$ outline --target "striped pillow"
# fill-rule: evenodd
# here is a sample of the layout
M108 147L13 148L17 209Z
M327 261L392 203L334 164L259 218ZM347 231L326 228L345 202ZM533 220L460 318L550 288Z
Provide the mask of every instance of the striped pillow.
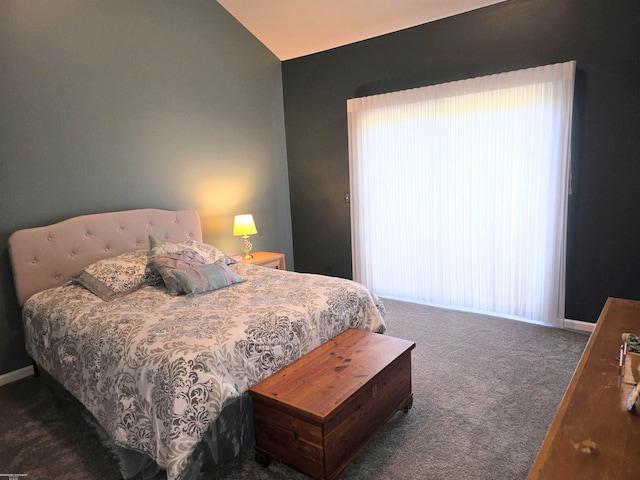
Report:
M183 267L172 270L170 274L174 277L181 288L186 294L197 294L210 292L222 288L246 281L241 279L222 261L214 262L216 263L192 267Z

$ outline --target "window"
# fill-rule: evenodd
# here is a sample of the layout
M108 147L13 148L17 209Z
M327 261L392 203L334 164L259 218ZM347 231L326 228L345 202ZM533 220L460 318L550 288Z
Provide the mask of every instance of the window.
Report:
M564 317L564 289L566 218L569 176L571 123L575 62L568 62L347 101L349 132L353 268L355 280L367 285L383 297L561 325Z

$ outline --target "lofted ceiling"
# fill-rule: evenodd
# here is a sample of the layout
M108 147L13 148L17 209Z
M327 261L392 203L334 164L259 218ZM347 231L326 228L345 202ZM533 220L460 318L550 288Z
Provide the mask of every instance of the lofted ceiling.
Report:
M501 2L507 0L216 0L282 61L322 51L400 30Z

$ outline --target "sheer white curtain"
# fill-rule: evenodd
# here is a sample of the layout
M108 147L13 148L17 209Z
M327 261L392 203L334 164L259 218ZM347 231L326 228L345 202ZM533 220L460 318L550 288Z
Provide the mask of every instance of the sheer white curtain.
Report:
M570 141L575 61L374 96L348 100L353 268L354 279L372 288L380 296L428 304L489 313L562 326L564 315L565 242L570 156Z

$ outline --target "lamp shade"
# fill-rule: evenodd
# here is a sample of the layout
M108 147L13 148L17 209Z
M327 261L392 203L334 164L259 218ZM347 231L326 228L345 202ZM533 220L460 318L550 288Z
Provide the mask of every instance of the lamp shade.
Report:
M240 236L257 234L257 231L253 217L251 214L245 214L241 215L236 215L234 220L233 233L234 236Z

